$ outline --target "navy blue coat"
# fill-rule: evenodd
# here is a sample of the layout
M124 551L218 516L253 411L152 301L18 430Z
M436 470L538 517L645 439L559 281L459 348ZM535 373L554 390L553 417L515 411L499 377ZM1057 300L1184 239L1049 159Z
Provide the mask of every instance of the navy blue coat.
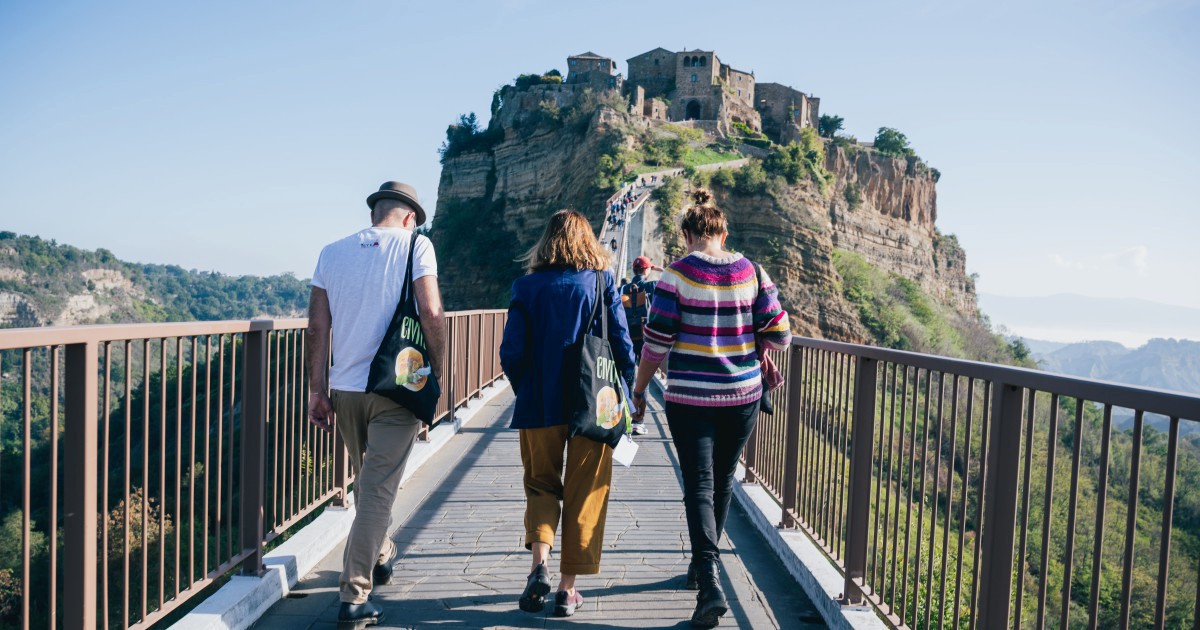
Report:
M589 270L555 269L535 272L519 278L513 283L511 303L499 353L501 364L516 394L515 408L510 426L514 428L539 428L566 424L563 414L564 355L567 348L581 339L583 325L590 315L596 300L596 272ZM606 269L603 273L605 298L602 311L608 319L608 335L616 363L626 382L627 388L631 388L636 366L625 317L612 273ZM599 315L592 326L592 334L601 334Z

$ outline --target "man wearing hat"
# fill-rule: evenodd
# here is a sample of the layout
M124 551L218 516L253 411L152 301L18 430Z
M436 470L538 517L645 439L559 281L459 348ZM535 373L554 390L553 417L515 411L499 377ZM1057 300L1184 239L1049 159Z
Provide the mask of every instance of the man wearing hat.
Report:
M339 621L372 626L383 619L383 609L368 599L374 584L390 582L396 549L390 538L390 515L400 481L421 423L412 412L384 397L366 392L370 366L401 298L413 231L426 222L426 214L411 185L388 181L367 198L372 226L323 247L312 280L307 339L310 390L308 406L311 421L325 431L333 432L333 419L344 441L356 476L356 515L346 543L340 585ZM437 265L431 241L420 235L414 244L412 282L432 370L439 371L445 340L444 316L437 281ZM334 360L325 375L331 338Z
M633 262L633 278L621 287L622 304L624 308L629 329L630 337L634 347L635 356L639 361L643 343L643 327L649 312L649 305L657 282L647 281L645 276L651 269L661 271L662 269L653 265L647 256L638 256ZM637 421L632 424L632 434L637 435L643 435L647 432L642 422Z

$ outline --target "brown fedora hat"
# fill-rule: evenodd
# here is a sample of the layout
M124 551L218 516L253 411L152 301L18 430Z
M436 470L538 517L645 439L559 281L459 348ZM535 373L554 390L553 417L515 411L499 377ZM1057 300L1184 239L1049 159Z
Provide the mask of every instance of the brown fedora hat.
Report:
M418 200L415 188L407 184L394 181L388 181L381 185L378 191L373 193L367 197L366 202L369 208L373 209L375 202L384 198L400 200L412 207L416 214L416 225L421 227L426 221L426 213Z

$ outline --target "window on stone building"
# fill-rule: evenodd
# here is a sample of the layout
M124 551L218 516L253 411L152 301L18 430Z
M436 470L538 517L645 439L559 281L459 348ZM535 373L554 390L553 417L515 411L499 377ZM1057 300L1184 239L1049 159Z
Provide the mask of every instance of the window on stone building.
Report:
M659 60L658 59L654 59L653 61L653 65L656 66L660 65L659 64Z
M706 59L704 57L700 57L698 61L700 62L697 64L701 67L705 67L706 63Z
M692 74L691 75L690 80L693 84L694 83L698 82L698 75L694 73Z

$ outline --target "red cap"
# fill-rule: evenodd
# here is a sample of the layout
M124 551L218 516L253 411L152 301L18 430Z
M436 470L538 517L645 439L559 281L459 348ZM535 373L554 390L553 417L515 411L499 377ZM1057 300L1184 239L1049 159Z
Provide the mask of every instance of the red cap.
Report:
M651 268L652 264L649 258L645 256L640 256L635 258L632 265L635 270L640 269L645 270Z

